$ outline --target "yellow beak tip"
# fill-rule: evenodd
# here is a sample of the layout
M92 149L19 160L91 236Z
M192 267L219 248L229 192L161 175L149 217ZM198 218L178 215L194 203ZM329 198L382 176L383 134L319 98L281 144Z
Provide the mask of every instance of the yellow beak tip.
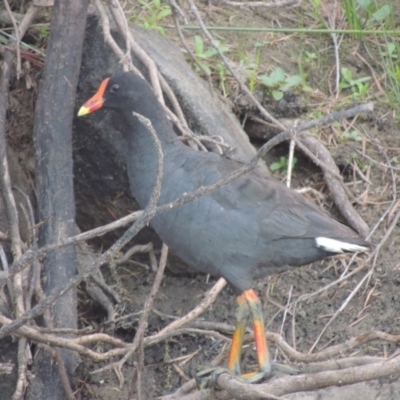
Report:
M90 113L90 109L86 107L82 106L79 110L77 116L80 117L86 115Z

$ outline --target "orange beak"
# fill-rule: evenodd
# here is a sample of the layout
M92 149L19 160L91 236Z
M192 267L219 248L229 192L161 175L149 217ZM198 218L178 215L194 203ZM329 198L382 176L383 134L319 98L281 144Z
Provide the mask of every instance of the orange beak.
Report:
M77 115L80 116L86 115L95 111L99 109L103 106L104 100L103 96L107 85L110 78L105 78L102 82L96 94L87 101L84 104L79 110Z

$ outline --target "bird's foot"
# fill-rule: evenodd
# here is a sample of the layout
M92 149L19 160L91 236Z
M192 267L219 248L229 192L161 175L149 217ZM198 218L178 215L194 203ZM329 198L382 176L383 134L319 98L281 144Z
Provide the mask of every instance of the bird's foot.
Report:
M301 370L286 365L275 363L271 363L268 368L244 374L238 375L226 368L221 367L204 369L198 372L195 377L197 386L200 389L205 389L214 386L218 378L221 374L226 373L234 377L240 381L246 383L258 383L271 377L274 371L279 371L291 375L296 375L301 373Z
M208 368L200 370L195 376L196 384L199 389L206 389L212 387L216 382L219 376L224 373L227 373L231 375L233 373L226 368L220 367L216 367L218 368Z

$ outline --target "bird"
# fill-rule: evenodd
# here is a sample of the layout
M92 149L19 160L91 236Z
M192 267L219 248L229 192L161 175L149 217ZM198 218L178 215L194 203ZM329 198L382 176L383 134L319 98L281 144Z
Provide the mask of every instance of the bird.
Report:
M226 371L249 383L256 383L270 377L279 366L270 359L265 333L261 302L254 288L254 280L342 253L364 252L372 245L349 227L339 222L302 195L275 179L252 170L215 191L156 216L149 222L164 243L179 257L194 269L218 277L223 277L232 288L237 300L236 325L232 340L226 368L211 370L197 376L199 381L214 382L221 371ZM163 155L163 178L158 205L166 204L201 187L213 184L243 165L239 162L212 152L199 151L184 144L175 133L172 124L148 83L141 77L131 72L117 72L102 81L97 91L78 111L78 116L84 116L100 109L109 110L118 120L128 149L127 168L131 190L140 207L144 208L148 204L156 180L158 164L157 151L149 130L134 113L139 114L150 120L161 144ZM247 324L251 319L253 326L258 368L253 371L242 374L240 363L243 339Z

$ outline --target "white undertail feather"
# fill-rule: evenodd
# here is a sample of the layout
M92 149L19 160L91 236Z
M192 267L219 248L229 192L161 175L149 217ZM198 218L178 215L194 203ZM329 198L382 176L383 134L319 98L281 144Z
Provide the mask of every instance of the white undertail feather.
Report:
M318 237L315 239L317 247L321 248L328 252L337 253L365 251L368 249L367 247L351 243L344 242L339 240L323 237Z

